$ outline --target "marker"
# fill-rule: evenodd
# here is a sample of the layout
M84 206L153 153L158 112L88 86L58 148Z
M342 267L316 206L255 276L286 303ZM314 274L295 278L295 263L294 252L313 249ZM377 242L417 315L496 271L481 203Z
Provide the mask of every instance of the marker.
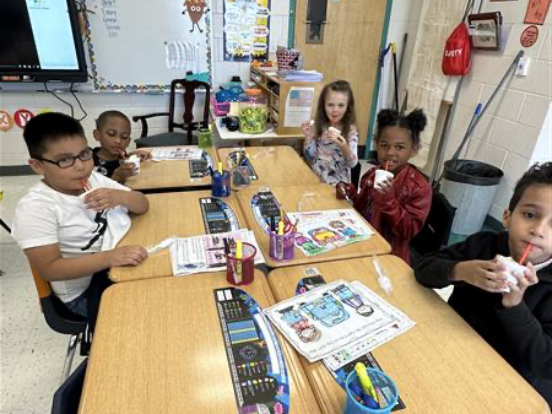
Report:
M274 232L276 231L276 227L275 216L273 215L271 216L270 217L270 229L273 233Z
M281 219L278 223L278 234L279 236L283 236L284 234L284 223Z
M236 271L234 277L234 279L237 284L242 282L242 263L241 259L243 258L243 248L242 241L237 239L236 243L236 247L235 258L239 260L236 261Z
M218 170L219 174L223 175L221 174L223 174L222 163L223 162L218 162Z
M534 246L530 243L528 243L524 250L520 259L519 262L523 266L525 262L532 249L532 246Z
M368 374L366 367L363 363L359 362L355 366L355 370L365 394L371 396L377 403L377 394Z

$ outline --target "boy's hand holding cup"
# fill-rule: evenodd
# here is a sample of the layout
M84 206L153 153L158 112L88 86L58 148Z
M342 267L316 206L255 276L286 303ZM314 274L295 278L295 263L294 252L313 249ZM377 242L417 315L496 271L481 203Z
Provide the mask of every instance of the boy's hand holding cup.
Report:
M125 164L130 164L132 167L132 175L138 175L140 172L140 167L141 157L138 155L134 154L129 157L129 158L125 160Z

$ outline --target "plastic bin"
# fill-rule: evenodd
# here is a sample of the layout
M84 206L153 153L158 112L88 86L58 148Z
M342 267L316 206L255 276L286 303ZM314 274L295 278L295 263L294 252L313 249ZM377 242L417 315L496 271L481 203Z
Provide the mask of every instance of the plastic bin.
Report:
M493 202L498 186L503 175L503 171L496 167L479 161L469 160L449 160L444 163L444 177L441 188L442 193L456 210L451 232L462 235L470 235L480 230Z
M215 115L218 116L226 116L230 110L230 102L218 102L214 96L211 96L211 103L214 110Z

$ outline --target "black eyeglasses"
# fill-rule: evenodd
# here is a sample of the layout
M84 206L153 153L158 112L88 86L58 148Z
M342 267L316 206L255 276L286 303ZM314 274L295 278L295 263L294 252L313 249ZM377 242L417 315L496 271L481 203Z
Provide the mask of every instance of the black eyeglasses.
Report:
M51 160L38 157L34 157L34 159L41 161L47 162L58 166L59 168L64 169L72 167L75 163L77 159L84 161L90 161L93 157L93 150L90 148L85 148L79 155L75 156L68 156L56 161Z

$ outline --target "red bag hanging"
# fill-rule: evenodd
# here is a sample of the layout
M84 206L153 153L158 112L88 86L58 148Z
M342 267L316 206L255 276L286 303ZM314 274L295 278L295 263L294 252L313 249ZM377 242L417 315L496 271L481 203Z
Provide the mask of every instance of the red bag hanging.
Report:
M446 41L442 64L443 74L451 76L459 76L467 74L469 72L471 64L471 45L470 38L467 26L463 21L455 29Z

